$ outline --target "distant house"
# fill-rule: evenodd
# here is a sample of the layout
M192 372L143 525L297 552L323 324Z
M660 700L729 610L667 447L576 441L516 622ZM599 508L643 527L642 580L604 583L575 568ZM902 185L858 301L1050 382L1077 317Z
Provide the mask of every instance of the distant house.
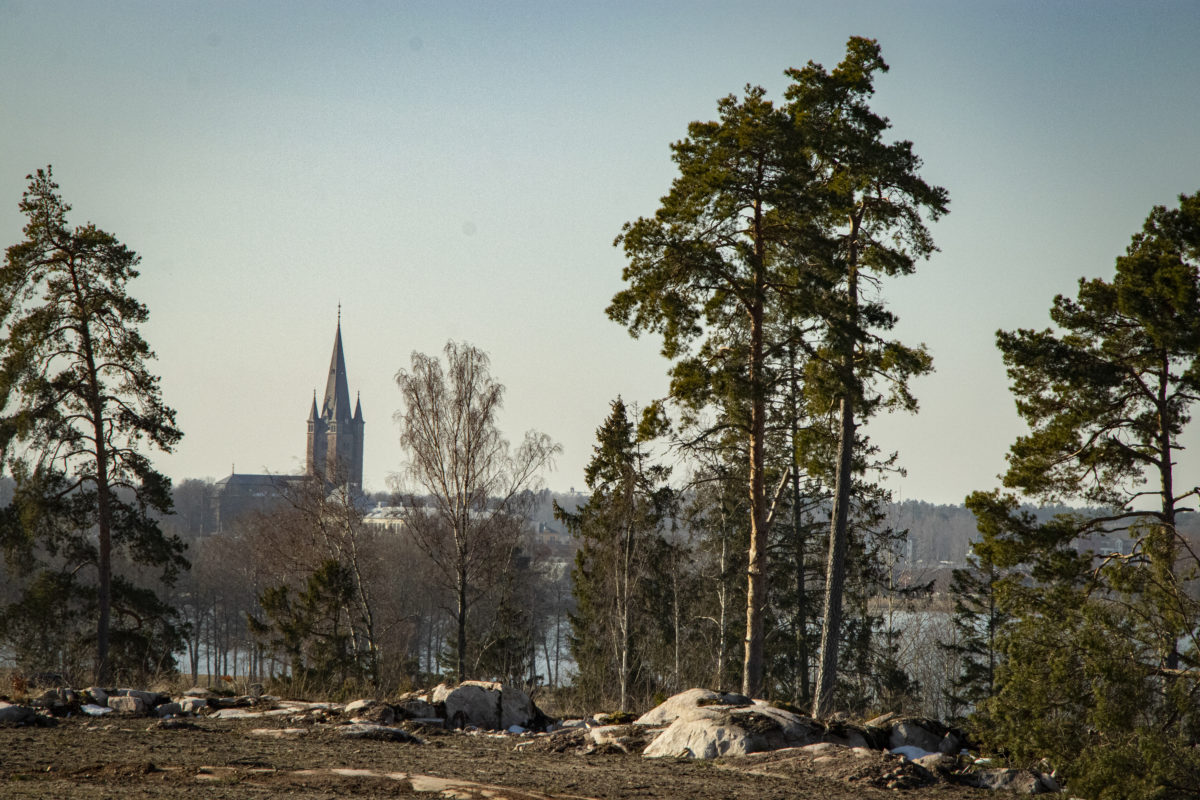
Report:
M404 518L405 510L402 506L386 506L379 504L364 513L362 522L378 532L398 534L404 530L405 524Z
M361 402L357 400L351 413L348 382L340 325L340 310L323 402L318 409L315 390L307 422L306 466L305 475L285 475L233 473L215 483L212 500L214 528L218 531L228 529L238 517L251 512L266 512L278 507L290 488L298 488L297 484L319 476L331 485L348 485L355 495L361 495L365 422L362 415Z

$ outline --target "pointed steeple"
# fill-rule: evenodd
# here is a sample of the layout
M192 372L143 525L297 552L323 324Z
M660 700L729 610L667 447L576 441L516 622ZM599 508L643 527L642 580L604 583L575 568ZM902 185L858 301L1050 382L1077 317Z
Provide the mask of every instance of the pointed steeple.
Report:
M333 351L330 364L324 400L321 411L321 417L327 420L348 420L350 416L350 410L347 375L343 350L340 326L340 306L339 309L338 322Z
M309 416L308 418L309 422L315 422L319 418L316 400L316 392L314 388L312 403Z
M355 422L362 422L363 420L361 406L361 397L360 393L356 393L356 404L353 418Z

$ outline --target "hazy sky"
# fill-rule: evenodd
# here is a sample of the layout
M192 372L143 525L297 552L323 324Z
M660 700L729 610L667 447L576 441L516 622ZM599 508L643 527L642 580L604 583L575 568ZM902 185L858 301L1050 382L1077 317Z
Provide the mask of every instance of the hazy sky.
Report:
M950 191L952 213L932 229L942 252L887 289L903 340L928 344L938 372L915 383L921 413L875 420L868 431L883 448L899 450L909 476L892 482L901 497L947 503L994 484L1008 446L1021 430L993 340L995 329L1044 325L1053 295L1073 292L1079 276L1106 276L1151 208L1200 189L1200 2L972 2L778 3L132 2L0 0L0 245L17 242L23 222L16 208L28 172L51 162L76 223L93 221L142 255L141 276L130 288L152 311L145 333L185 437L175 453L155 460L174 479L303 469L306 417L314 389L323 389L340 300L351 392L360 390L366 425L365 483L380 490L403 461L392 416L400 402L392 377L414 351L435 352L451 337L490 351L495 375L508 387L502 425L514 440L531 427L547 432L566 448L547 485L580 488L596 430L616 394L639 404L665 393L665 366L654 339L634 340L603 313L621 283L622 254L610 244L624 222L653 212L674 174L668 148L692 120L713 118L717 99L752 82L781 95L785 68L814 60L834 67L850 35L877 37L892 71L878 79L874 105L925 160L924 177Z

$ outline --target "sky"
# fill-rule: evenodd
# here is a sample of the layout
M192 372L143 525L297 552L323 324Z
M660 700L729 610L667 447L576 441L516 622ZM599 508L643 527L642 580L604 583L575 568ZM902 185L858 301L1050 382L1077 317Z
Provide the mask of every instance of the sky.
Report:
M314 390L323 390L339 308L351 391L360 393L366 424L364 483L380 491L405 463L393 417L401 402L393 378L414 352L437 353L450 338L490 352L492 372L507 388L500 425L514 443L530 428L545 432L564 446L547 487L580 490L596 431L616 395L639 405L665 394L667 366L655 337L632 338L604 312L622 282L623 255L611 244L624 222L653 213L675 174L669 148L692 120L714 119L717 99L754 84L781 98L787 67L840 62L850 35L878 38L891 72L878 78L872 107L892 120L890 138L912 140L927 181L948 188L951 213L931 228L940 252L882 290L900 320L896 338L929 347L937 372L914 382L920 413L877 418L867 432L908 470L888 481L899 498L958 504L969 491L996 486L1007 448L1022 431L994 342L995 330L1046 326L1053 296L1073 293L1080 277L1106 277L1152 207L1200 190L1200 3L1192 2L704 2L233 2L0 0L0 246L22 239L18 203L28 173L50 163L76 224L92 221L141 254L141 275L129 288L152 312L142 332L156 353L162 391L185 435L174 453L154 455L155 465L175 479L303 470L306 420Z

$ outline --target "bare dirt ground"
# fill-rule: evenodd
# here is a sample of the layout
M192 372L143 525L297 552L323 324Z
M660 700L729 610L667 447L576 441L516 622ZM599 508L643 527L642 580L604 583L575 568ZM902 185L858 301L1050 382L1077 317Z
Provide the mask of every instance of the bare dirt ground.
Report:
M822 774L821 764L806 759L786 759L766 770L751 758L709 762L645 758L616 751L583 754L573 747L560 752L545 738L535 742L519 738L420 729L424 744L348 739L333 725L307 725L300 734L283 732L294 721L197 718L174 728L164 728L148 717L72 717L53 727L0 727L0 798L140 800L144 798L180 798L188 800L275 798L476 798L539 800L546 798L687 798L691 800L805 798L837 800L904 797L908 800L978 800L998 797L996 793L944 784L909 790L879 789L886 769L895 770L897 756L861 770L862 775Z

